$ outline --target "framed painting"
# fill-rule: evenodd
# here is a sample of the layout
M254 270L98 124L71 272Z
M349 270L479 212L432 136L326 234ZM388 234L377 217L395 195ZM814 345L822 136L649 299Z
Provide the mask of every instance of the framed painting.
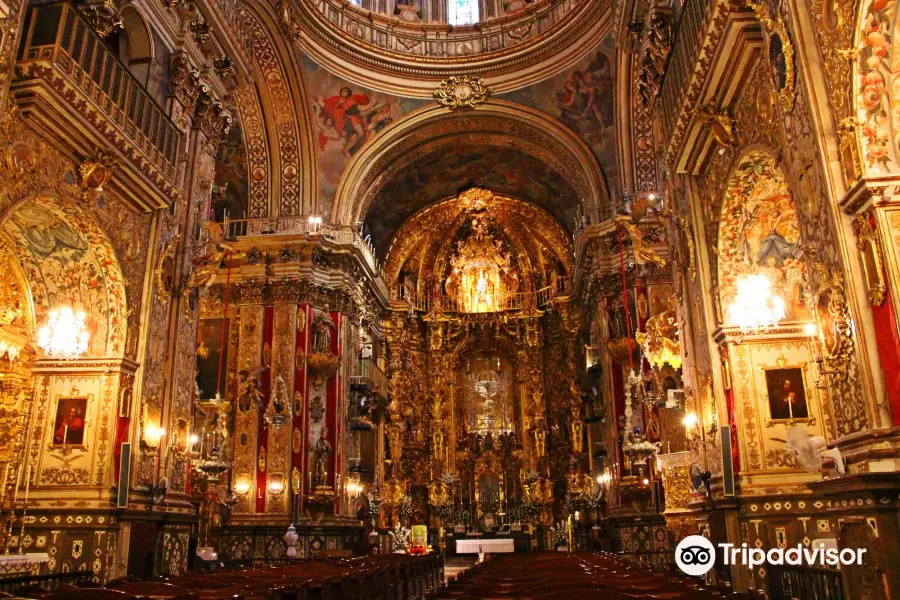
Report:
M769 412L769 420L766 426L772 426L779 423L790 425L802 423L812 425L815 421L811 414L805 381L806 364L801 365L780 365L774 368L761 367L766 387L765 399Z
M86 417L89 397L61 397L57 399L56 408L54 419L51 446L56 447L69 447L73 446L84 448L85 442Z

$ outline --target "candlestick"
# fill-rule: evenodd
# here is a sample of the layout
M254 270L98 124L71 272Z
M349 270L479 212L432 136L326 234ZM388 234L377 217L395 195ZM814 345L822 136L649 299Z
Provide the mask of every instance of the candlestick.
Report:
M64 425L64 433L62 443L64 445L66 444L68 428L68 425Z

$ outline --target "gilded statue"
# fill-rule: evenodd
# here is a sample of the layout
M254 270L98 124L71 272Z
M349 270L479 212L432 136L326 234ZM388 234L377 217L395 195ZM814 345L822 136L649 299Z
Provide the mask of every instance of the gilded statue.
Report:
M313 475L313 487L327 487L328 467L328 458L332 450L332 446L327 439L328 428L323 428L321 432L319 440L316 442L315 449L316 458L315 463L315 469Z
M247 370L243 370L239 373L240 377L238 396L238 407L243 412L247 412L254 406L259 406L261 398L259 380L255 374L250 374Z
M539 458L543 457L545 453L546 443L546 431L544 430L542 418L535 421L534 431L536 456Z
M650 261L660 267L665 266L666 262L656 251L651 248L649 243L645 239L645 235L637 225L626 221L620 222L630 236L632 244L632 249L636 263L640 265Z
M210 287L215 281L220 266L223 260L234 253L233 248L223 243L225 235L221 224L208 221L201 221L199 226L207 232L208 238L205 253L194 260L194 269L186 287L188 289L200 287L205 289Z

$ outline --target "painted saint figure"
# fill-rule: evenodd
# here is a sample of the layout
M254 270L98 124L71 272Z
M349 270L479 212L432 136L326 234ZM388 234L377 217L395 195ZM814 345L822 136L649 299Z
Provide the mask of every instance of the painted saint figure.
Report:
M72 444L79 445L83 443L84 433L84 419L79 409L75 407L71 407L67 415L63 418L57 420L57 426L54 433L54 443L60 445Z

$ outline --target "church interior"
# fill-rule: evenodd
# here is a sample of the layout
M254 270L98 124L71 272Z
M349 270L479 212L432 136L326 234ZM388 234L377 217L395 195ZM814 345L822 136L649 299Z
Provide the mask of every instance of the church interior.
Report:
M900 547L900 324L900 62L900 7L892 0L0 0L0 597L69 599L538 598L767 598L887 600L900 597L900 569L889 566ZM775 560L778 553L816 549L859 552L853 563ZM727 546L766 555L765 561L728 560Z

